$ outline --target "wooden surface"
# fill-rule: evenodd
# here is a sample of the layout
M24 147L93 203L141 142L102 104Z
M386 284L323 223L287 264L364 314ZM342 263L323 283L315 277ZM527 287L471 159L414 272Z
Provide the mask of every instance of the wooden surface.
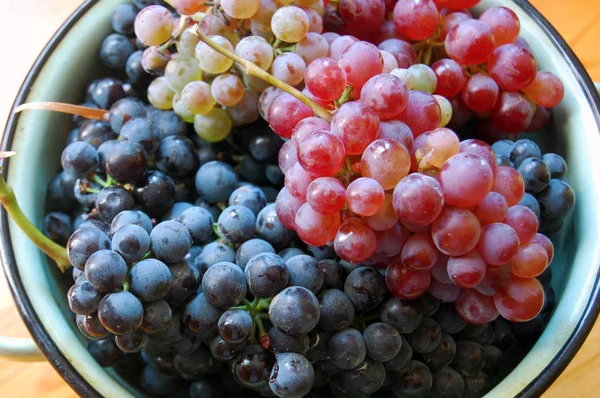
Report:
M53 33L81 2L81 0L21 0L17 1L1 0L0 5L0 36L4 43L3 59L0 63L0 126L4 126L7 114L24 77L37 56ZM600 37L600 2L592 0L530 0L545 15L571 45L586 67L594 80L600 81L600 53L597 49L597 42ZM26 364L14 363L0 359L0 397L21 398L61 398L77 396L48 363ZM543 397L587 397L600 396L598 392L600 365L600 323L595 327L584 345L572 363ZM4 278L0 276L0 332L10 336L27 336L27 331L14 305Z

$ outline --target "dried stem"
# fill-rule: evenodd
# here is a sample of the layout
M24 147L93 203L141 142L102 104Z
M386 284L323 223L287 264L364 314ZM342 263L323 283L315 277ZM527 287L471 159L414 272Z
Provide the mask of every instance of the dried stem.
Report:
M78 115L88 119L94 119L107 121L109 118L109 112L106 110L93 108L77 105L55 102L33 102L24 104L18 106L14 112L17 113L27 110L46 110L60 112L74 115Z

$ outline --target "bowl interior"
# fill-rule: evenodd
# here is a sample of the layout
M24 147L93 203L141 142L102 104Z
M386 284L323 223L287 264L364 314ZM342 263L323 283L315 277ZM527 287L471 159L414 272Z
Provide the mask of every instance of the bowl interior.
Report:
M536 137L546 151L552 150L565 156L570 167L569 180L577 194L577 206L561 233L553 238L556 248L556 255L553 265L553 285L557 292L557 306L548 326L542 336L519 364L488 396L516 396L550 364L577 328L595 289L600 263L600 178L600 158L594 153L600 146L598 110L590 99L592 95L589 87L584 88L584 80L551 37L541 28L535 17L527 13L526 1L483 0L480 8L507 4L517 12L522 21L522 34L532 47L542 70L551 70L561 76L566 88L564 101L554 112L554 126ZM36 314L58 348L88 382L102 395L123 397L142 394L111 370L102 369L87 352L85 340L80 334L69 311L65 293L72 281L70 274L62 275L11 221L9 230L18 272ZM40 101L81 102L86 84L93 79L110 73L101 68L97 52L102 40L110 31L110 16L114 7L127 0L99 0L82 15L62 39L44 65L27 95L25 102ZM8 182L13 186L23 211L36 225L41 226L44 214L44 198L48 182L60 169L60 156L66 137L72 126L70 116L43 111L28 111L19 116L11 146L20 155L11 159L8 170Z

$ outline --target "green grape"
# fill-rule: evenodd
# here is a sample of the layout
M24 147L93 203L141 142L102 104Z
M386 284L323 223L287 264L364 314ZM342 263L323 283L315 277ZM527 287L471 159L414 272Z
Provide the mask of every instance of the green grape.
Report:
M282 41L290 43L296 43L303 39L307 35L309 28L309 19L306 13L301 8L294 6L286 6L276 11L271 20L271 28L276 38Z
M264 70L268 70L273 61L273 48L264 38L256 36L248 36L241 40L235 47L235 54L242 58L247 60L255 64Z
M194 58L195 54L195 49L200 39L193 33L194 27L191 27L184 30L181 35L177 43L178 54L184 57Z
M224 33L225 29L225 24L224 19L220 17L212 14L202 16L204 17L199 21L198 26L199 30L204 34L208 36L213 35L220 35Z
M194 81L196 82L191 82L186 85L181 93L181 102L189 111L195 115L208 113L215 105L215 101L211 93L211 86L203 81Z
M262 24L251 21L250 25L250 29L251 33L255 36L261 37L270 42L274 40L274 35L272 31L271 30L270 25L262 25Z
M260 116L258 105L259 96L250 90L245 90L244 94L241 100L233 106L226 108L234 125L238 126L251 123L257 120Z
M194 129L199 137L210 142L219 142L226 138L229 134L232 127L232 121L228 113L219 107L213 107L213 109L206 114L202 115L196 115L194 119Z
M244 84L238 76L233 74L224 74L216 77L211 84L211 93L216 102L224 106L230 106L234 105L240 101L244 94Z
M437 86L437 78L435 74L432 69L428 66L424 64L415 64L408 68L412 75L413 79L412 89L425 91L429 93L433 93Z
M434 97L437 101L440 107L441 111L441 118L440 127L445 127L451 120L453 113L452 105L448 99L443 96L439 95L434 95Z
M397 68L393 70L389 73L397 77L404 82L407 87L408 91L409 90L413 89L414 79L412 74L410 70L409 69L401 68Z
M199 42L195 50L195 56L199 66L203 71L214 74L219 74L225 72L233 65L233 61L219 53L203 42ZM224 36L213 35L208 37L222 47L232 52L234 49L231 43Z
M195 59L186 57L177 57L170 60L165 69L165 76L172 90L179 92L190 82L202 80L202 72L198 66L198 64Z
M278 56L274 61L271 67L271 74L276 78L290 85L295 86L301 83L304 79L304 75L306 68L306 63L298 54L291 52L286 52Z
M260 6L260 0L221 0L221 6L226 14L232 18L241 20L248 19L255 15L258 10Z
M174 18L171 12L164 7L156 5L152 5L141 10L137 15L134 24L134 30L137 37L141 41L148 46L158 46L170 40L174 25Z
M190 123L194 122L194 114L182 103L181 98L181 93L176 92L173 97L172 106L173 112L180 116L185 122Z
M173 98L175 94L170 87L166 78L164 77L158 77L152 81L148 87L147 94L148 100L151 105L158 109L165 110L170 110L172 107Z
M258 10L251 19L251 22L258 24L262 26L270 26L271 19L275 12L280 6L273 0L260 0L260 6Z

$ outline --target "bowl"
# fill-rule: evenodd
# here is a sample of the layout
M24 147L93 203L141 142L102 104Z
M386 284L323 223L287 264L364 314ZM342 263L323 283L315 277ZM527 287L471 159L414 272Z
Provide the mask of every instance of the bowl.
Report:
M565 98L559 107L555 108L552 126L544 133L543 144L545 150L553 150L565 156L570 166L569 180L577 194L578 203L561 233L553 238L557 254L553 263L553 286L557 293L557 305L545 331L529 350L523 349L517 366L489 393L488 397L539 396L561 373L581 346L592 327L600 309L600 160L595 153L600 146L600 100L592 82L573 52L546 19L525 0L482 0L479 9L503 5L511 7L521 19L522 35L530 44L537 58L540 69L550 70L559 75L565 85ZM0 215L0 251L2 263L19 310L40 350L78 394L88 397L102 396L121 397L138 396L144 394L113 370L100 367L87 351L85 339L81 336L69 311L65 294L72 276L62 274L13 223L2 208ZM102 40L110 31L110 16L115 6L127 0L86 0L63 25L49 42L27 76L14 105L36 101L80 102L85 85L93 78L108 73L99 66L97 51ZM60 167L59 160L65 138L71 127L71 117L44 111L29 111L21 114L11 113L2 141L2 149L16 151L20 155L1 163L3 175L12 186L24 212L37 226L41 226L44 215L45 187ZM31 360L37 358L32 343L1 339L0 352Z

